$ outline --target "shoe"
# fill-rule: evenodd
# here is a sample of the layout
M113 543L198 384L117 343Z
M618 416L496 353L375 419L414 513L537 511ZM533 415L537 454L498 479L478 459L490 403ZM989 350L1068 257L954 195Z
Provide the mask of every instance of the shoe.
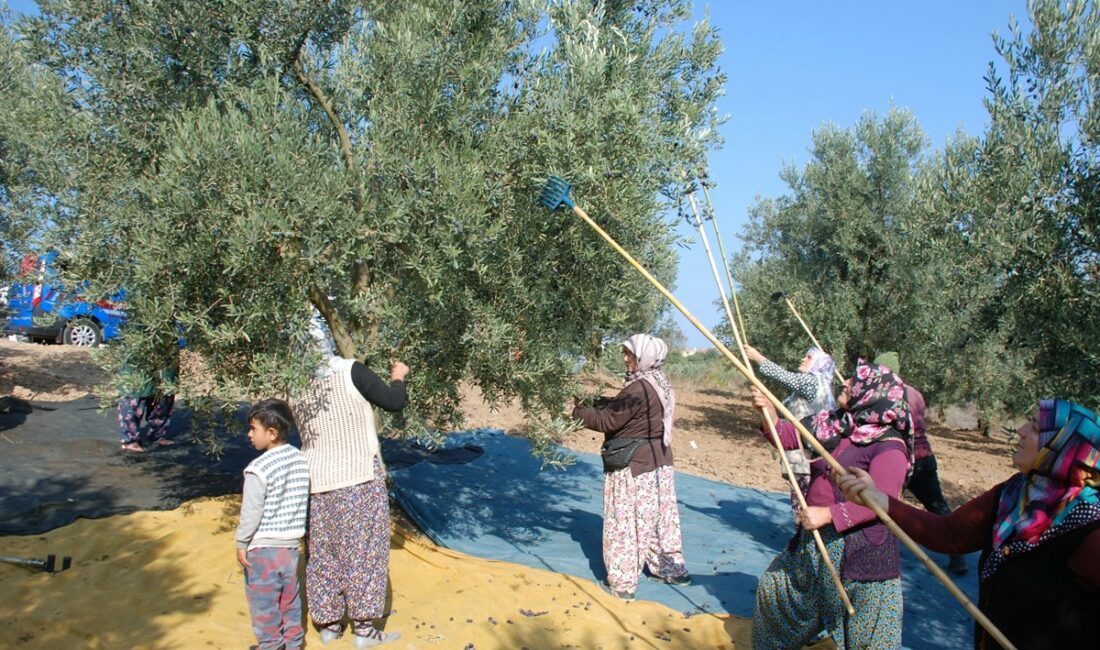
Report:
M374 647L392 641L399 639L401 635L399 632L384 632L375 628L370 628L365 634L353 633L352 638L354 647L361 648L365 648Z
M948 567L948 571L958 577L965 576L968 572L968 568L965 557L960 555L952 555L949 560Z
M171 446L177 444L173 440L165 438L161 438L156 441L156 445L163 446Z
M145 451L138 442L132 442L130 443L125 443L121 444L121 451L140 453Z
M671 577L657 576L656 579L667 584L675 586L687 586L691 584L691 575L686 573L680 576Z
M606 583L601 583L601 587L607 592L625 602L633 602L635 599L635 591L624 591L623 592L617 591L611 587Z
M342 637L342 631L339 632L328 629L322 629L320 632L320 639L322 644L326 645Z

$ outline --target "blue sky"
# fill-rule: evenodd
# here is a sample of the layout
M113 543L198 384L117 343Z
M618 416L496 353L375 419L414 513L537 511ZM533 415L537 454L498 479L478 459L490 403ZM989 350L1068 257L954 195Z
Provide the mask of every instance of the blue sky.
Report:
M812 132L826 122L850 128L866 110L882 115L894 106L912 111L934 149L939 149L958 129L977 136L989 122L982 101L988 64L997 58L990 33L1007 34L1010 14L1028 26L1025 0L949 2L945 0L839 1L830 2L717 2L695 6L697 21L708 11L725 47L719 66L727 73L726 96L719 101L719 111L731 117L721 130L726 145L710 155L710 174L717 187L710 191L725 246L730 254L741 247L740 234L756 196L773 197L786 193L778 174L785 163L801 166L807 161ZM684 223L679 233L692 239L692 246L682 249L676 296L705 325L712 328L720 322L718 296L705 253L693 227ZM677 312L677 321L692 347L710 346L703 336Z
M868 110L881 115L894 106L911 110L929 138L930 146L938 150L957 129L978 135L988 121L982 102L985 92L983 77L990 61L996 59L990 34L995 30L1007 34L1010 14L1027 26L1025 0L915 0L753 1L734 0L695 5L696 21L707 13L719 32L725 48L719 63L728 76L725 96L719 101L719 111L731 117L721 130L726 145L710 155L710 174L717 187L711 191L726 249L731 253L741 247L739 236L756 196L777 197L787 190L778 177L783 164L805 164L813 131L827 122L849 128ZM705 254L693 227L683 223L678 231L693 243L680 251L680 266L675 295L705 326L714 328L720 321L717 293ZM677 313L676 321L687 337L689 347L709 346L702 334ZM17 12L36 12L33 0L15 0L8 3Z

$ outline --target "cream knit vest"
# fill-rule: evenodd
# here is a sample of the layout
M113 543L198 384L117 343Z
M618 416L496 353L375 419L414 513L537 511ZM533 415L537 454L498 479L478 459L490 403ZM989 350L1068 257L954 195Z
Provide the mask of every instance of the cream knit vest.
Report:
M310 479L310 494L317 494L363 483L374 479L373 460L376 455L381 460L375 415L370 403L356 388L351 377L352 360L334 357L330 361L332 372L321 378L313 378L306 392L295 401L294 408L302 442L302 451L308 460Z

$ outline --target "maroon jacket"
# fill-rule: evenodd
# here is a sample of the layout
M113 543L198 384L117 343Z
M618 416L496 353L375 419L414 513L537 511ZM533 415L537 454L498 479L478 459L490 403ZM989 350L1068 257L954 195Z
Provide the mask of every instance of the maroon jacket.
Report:
M934 455L926 434L926 402L921 392L906 383L905 387L907 400L909 405L914 437L913 446L915 460Z
M630 465L632 475L636 476L673 463L672 449L663 445L663 410L659 397L647 381L639 380L628 385L617 395L593 408L579 406L574 408L572 417L582 422L586 428L604 433L604 442L616 438L639 438L649 440L633 456Z
M1041 650L1060 650L1073 647L1096 647L1095 623L1100 613L1100 522L1094 522L1042 543L1033 550L1006 558L993 575L981 578L979 584L979 607L1017 647ZM1002 483L943 516L917 509L893 497L889 499L888 515L916 542L936 552L958 554L981 550L983 565L990 552L999 496ZM975 625L975 648L990 650L1000 647L981 628Z
M845 543L841 565L841 575L847 580L878 581L900 577L900 550L896 539L869 508L847 501L831 477L831 466L822 458L816 458L811 463L810 484L806 494L807 505L829 507L835 530L844 537ZM831 453L843 467L859 467L868 472L883 491L889 494L900 494L908 465L908 454L904 443L894 437L867 445L856 445L846 438L840 441ZM793 424L785 420L778 420L776 430L784 449L797 449L797 433ZM793 551L802 532L800 527L787 548ZM763 434L770 441L771 435Z

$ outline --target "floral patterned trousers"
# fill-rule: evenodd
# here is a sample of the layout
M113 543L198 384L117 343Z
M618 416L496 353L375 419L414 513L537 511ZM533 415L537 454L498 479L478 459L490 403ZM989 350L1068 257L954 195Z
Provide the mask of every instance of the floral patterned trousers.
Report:
M894 650L901 647L903 602L901 578L876 581L842 581L857 614L849 617L810 533L801 532L795 551L784 549L773 561L759 579L752 622L753 650L795 650L809 644L819 632L825 631L839 648L854 650ZM844 538L830 525L820 529L827 551L837 566L841 566L844 550Z
M318 627L338 630L345 613L351 619L354 630L363 630L370 626L370 621L383 615L387 588L390 544L390 512L383 465L375 458L373 479L353 486L311 495L309 509L308 554L306 569L306 591L310 618Z
M165 437L170 420L174 401L174 394L162 397L150 396L143 397L123 396L118 399L118 419L120 427L122 444L139 443L143 437L151 441L156 441ZM147 422L148 428L145 436L141 436L141 424L143 419Z
M679 515L675 492L674 471L670 465L633 477L629 467L605 474L603 505L604 522L603 531L603 556L608 575L608 584L617 593L634 593L644 566L657 578L675 578L687 575L682 549L682 540Z

